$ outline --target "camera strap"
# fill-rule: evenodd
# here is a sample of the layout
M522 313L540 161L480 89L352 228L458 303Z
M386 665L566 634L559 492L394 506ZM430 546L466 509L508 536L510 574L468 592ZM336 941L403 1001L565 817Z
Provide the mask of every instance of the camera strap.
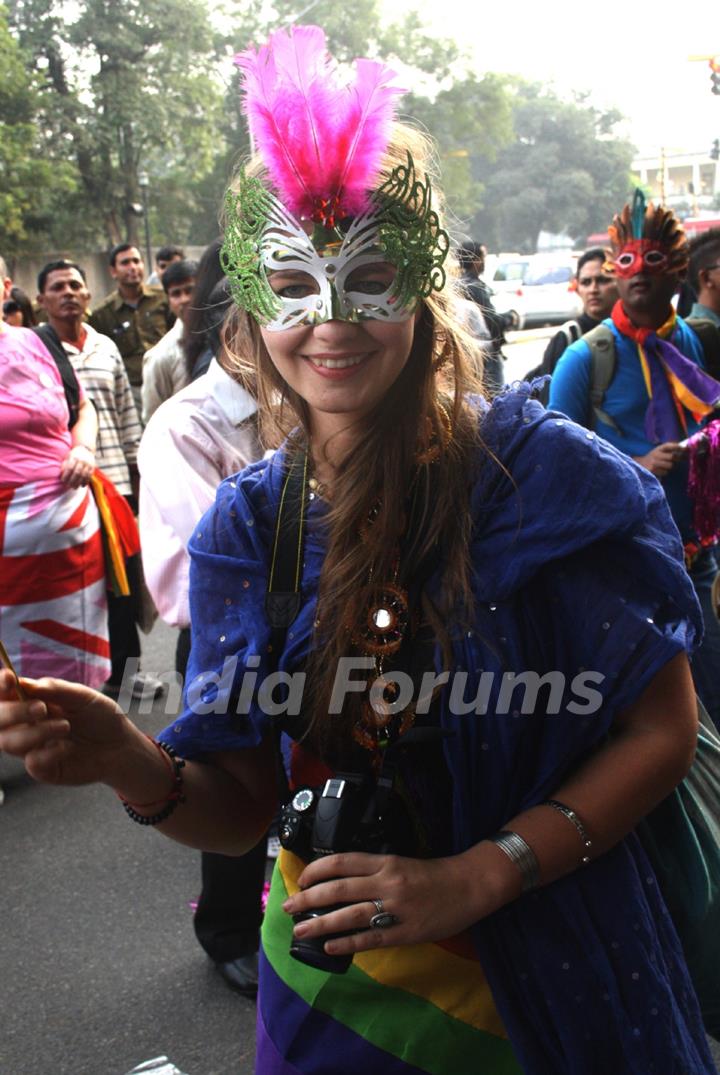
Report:
M278 652L275 642L276 638L282 645L289 625L295 620L300 608L300 584L302 576L304 525L308 467L307 453L298 454L293 457L283 485L276 520L269 576L265 601L265 610L272 630L271 643L274 653Z
M271 671L275 671L285 644L288 629L297 616L301 605L301 587L306 504L307 500L309 463L307 452L295 452L284 479L276 518L270 568L265 599L265 611L271 630L269 646ZM448 733L436 728L412 728L394 746L387 749L376 785L376 804L379 815L384 814L392 794L399 749L412 743L433 742L446 737ZM276 744L277 778L281 798L285 803L292 797L283 760L281 745L282 730L278 720L272 724ZM417 495L412 496L410 518L414 519L417 509ZM426 563L424 571L429 572L430 566Z
M288 629L299 613L301 601L300 585L302 576L304 531L308 470L308 452L294 453L284 480L277 513L269 574L265 600L265 611L271 630L269 647L271 668L276 671L285 642ZM276 764L279 794L283 802L289 801L291 794L283 759L281 745L282 730L279 721L274 721L273 728L276 745Z

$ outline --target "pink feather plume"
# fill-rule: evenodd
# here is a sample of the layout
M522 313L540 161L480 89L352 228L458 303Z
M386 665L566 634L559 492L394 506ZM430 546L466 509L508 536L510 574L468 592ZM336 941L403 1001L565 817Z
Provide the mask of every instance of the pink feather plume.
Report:
M386 149L398 97L405 91L394 84L395 73L383 63L362 59L355 61L352 81L343 80L327 50L325 32L317 26L303 26L273 33L267 45L240 53L234 60L243 72L244 107L256 150L260 152L281 200L296 217L317 217L323 206L327 215L355 215L367 205L367 196L378 176L382 154Z

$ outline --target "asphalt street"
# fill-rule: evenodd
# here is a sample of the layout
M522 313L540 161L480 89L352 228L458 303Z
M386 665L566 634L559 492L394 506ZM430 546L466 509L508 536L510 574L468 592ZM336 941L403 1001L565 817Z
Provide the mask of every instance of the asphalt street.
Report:
M199 888L199 855L131 822L108 789L93 787L66 789L34 785L16 760L0 756L0 778L7 795L0 812L0 893L2 912L0 931L0 1075L123 1075L141 1063L165 1054L183 1075L251 1075L253 1069L255 1004L230 992L194 939L191 904ZM513 335L508 351L506 381L519 377L539 361L551 329ZM144 668L158 676L173 669L175 633L159 622L144 642ZM155 734L173 718L162 700L148 713L132 713L141 729Z
M249 1075L253 1072L255 1004L229 990L194 938L191 905L199 891L199 855L129 821L113 793L99 786L69 789L40 786L31 781L15 759L1 757L0 776L7 797L0 811L0 895L2 900L0 982L0 1075L123 1075L142 1062L165 1054L184 1075ZM144 666L156 675L173 668L175 633L159 622L144 643ZM134 714L139 727L154 734L173 718L159 702L148 715Z

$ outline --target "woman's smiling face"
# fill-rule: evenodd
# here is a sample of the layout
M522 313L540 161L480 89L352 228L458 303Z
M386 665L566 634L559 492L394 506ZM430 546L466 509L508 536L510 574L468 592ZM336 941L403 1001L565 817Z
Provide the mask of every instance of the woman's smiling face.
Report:
M322 415L342 415L344 426L364 417L380 403L405 366L411 350L418 313L404 320L392 321L371 318L355 321L334 318L314 325L302 325L280 331L261 328L262 338L274 365L284 380L307 403L314 424L327 424ZM270 285L280 297L298 298L315 293L317 285L313 278L302 272L283 271L270 274ZM377 263L354 270L357 277L353 284L367 294L385 292L394 279L395 269L386 263Z

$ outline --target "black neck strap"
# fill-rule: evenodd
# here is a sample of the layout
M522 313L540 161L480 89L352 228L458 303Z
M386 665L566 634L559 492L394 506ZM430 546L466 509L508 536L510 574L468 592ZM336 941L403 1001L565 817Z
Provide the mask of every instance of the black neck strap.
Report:
M300 585L302 577L305 510L307 500L308 452L297 452L293 457L284 480L276 520L272 554L265 601L265 611L271 628L270 645L270 665L276 668L284 646L288 629L299 613L301 601ZM396 744L385 752L382 769L377 782L377 806L381 815L388 803L394 780L397 748L415 742L434 741L447 735L438 728L413 728ZM278 784L282 800L288 801L291 796L280 748L281 726L276 722ZM412 496L411 519L415 516L416 496Z
M284 481L277 513L270 568L265 601L265 611L272 630L271 645L276 656L282 648L287 630L299 612L301 599L300 590L303 562L303 546L308 464L308 453L295 453Z
M308 461L307 452L294 454L284 480L276 520L272 554L265 600L265 612L271 628L270 643L270 665L276 669L284 647L287 631L299 612L301 599L300 590L303 561L303 547ZM282 754L281 743L282 728L277 718L273 723L276 752L276 774L280 799L284 804L290 800L291 794Z

